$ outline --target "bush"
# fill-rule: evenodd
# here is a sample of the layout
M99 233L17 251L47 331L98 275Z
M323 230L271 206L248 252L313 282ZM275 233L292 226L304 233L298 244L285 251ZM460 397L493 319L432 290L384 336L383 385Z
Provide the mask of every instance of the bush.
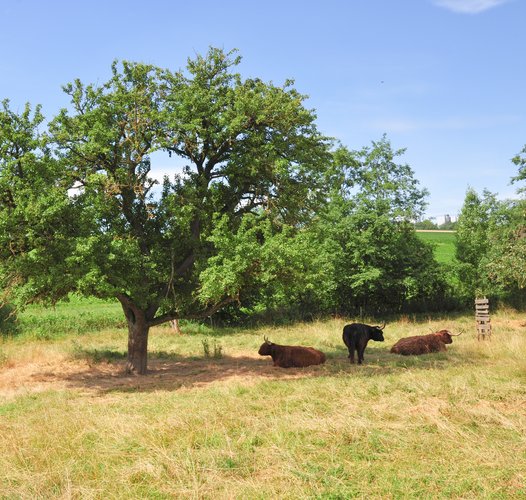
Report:
M4 304L0 306L0 335L12 335L18 333L19 327L17 318L16 309L13 305L9 304Z

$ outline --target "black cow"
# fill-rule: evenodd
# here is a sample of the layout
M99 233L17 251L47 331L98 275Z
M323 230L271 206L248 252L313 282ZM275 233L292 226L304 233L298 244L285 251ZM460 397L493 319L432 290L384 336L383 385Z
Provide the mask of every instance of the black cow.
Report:
M385 323L381 326L374 326L358 323L353 323L344 326L343 333L343 340L349 351L349 355L350 363L354 363L354 352L356 349L358 356L358 364L362 364L364 357L364 352L369 340L379 341L383 342L384 339L382 330L385 328Z

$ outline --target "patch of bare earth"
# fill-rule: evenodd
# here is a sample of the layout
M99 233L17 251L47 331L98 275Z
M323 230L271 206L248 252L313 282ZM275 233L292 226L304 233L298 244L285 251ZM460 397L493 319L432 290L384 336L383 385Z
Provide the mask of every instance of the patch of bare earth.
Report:
M264 379L300 378L317 374L324 370L323 366L292 369L282 369L273 367L270 360L245 356L216 359L196 359L166 360L150 359L148 374L144 376L129 375L125 373L125 361L104 362L92 364L85 360L76 360L66 357L57 356L53 359L42 361L22 361L0 370L0 399L10 399L20 395L51 390L61 390L74 389L89 393L106 393L112 391L152 391L161 390L170 391L203 386L220 382L239 380L248 384Z

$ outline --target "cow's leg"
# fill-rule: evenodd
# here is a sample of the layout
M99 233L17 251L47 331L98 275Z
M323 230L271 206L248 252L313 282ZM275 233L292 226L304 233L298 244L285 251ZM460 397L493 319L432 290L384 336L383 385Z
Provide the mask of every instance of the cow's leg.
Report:
M364 359L364 356L365 346L359 345L358 348L358 364L362 364Z
M348 358L349 356L350 363L354 364L354 352L356 347L354 341L351 341L350 344L349 348L348 346L349 354Z

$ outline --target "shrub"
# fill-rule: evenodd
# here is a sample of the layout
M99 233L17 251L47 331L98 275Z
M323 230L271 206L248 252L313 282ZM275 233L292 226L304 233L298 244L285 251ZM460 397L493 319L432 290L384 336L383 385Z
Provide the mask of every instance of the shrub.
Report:
M16 309L13 305L7 303L0 305L0 335L12 335L18 333L19 327L17 318Z

